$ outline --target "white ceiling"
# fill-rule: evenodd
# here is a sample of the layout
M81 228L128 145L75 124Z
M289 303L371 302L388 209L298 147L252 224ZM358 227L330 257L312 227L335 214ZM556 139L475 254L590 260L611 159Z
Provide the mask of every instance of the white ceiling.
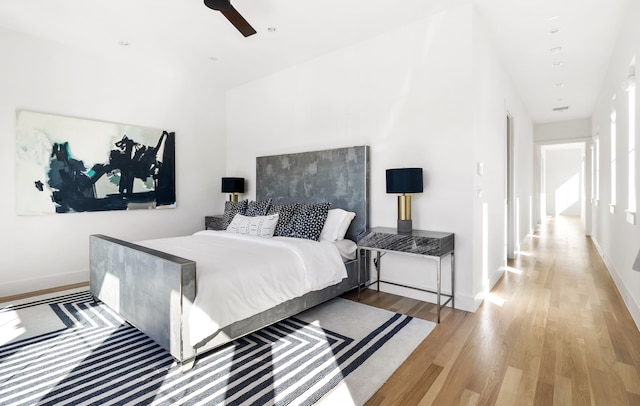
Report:
M539 123L590 117L605 76L622 23L629 0L473 0L484 22L496 49L501 56L503 63L534 122ZM569 106L569 110L554 112L552 108ZM559 46L563 49L556 55L549 50ZM563 62L560 67L551 67L554 62ZM548 33L554 28L560 28L556 34ZM556 83L562 83L563 87L556 87Z
M220 87L230 88L360 41L427 16L435 11L459 4L468 4L469 0L334 0L231 0L234 6L259 33L245 38L218 12L209 9L199 0L0 0L0 26L58 42L93 53L119 58L128 63L150 63L162 70L212 76ZM520 96L535 122L547 122L589 117L600 89L629 0L473 0L476 10L486 22L486 28ZM552 112L552 108L569 105L569 111ZM555 46L563 46L560 54L552 54L549 49ZM553 36L547 32L555 26L561 30ZM564 62L559 68L552 68L551 63ZM563 87L555 88L554 83L564 83ZM128 46L119 45L121 41L129 42ZM552 16L560 16L556 20L548 21Z

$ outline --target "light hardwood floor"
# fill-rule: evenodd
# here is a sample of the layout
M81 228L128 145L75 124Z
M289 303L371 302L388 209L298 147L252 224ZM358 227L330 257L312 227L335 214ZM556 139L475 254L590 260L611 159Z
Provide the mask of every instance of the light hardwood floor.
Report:
M590 239L585 237L578 218L558 217L548 219L536 232L515 260L509 262L511 268L491 292L496 300L486 302L474 313L445 309L441 323L370 400L366 405L546 405L640 405L640 334ZM369 290L361 298L360 302L425 319L435 321L435 306L422 302Z

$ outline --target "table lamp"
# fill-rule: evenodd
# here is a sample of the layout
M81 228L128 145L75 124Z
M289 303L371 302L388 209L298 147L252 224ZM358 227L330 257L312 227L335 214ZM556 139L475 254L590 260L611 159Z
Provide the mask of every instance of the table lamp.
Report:
M236 202L238 201L238 193L244 193L244 178L236 177L222 177L222 186L221 191L224 193L229 193L229 201Z
M398 196L398 212L397 229L398 233L408 234L412 232L411 205L411 196L409 193L423 193L423 173L422 168L400 168L396 169L386 169L386 193L395 193L402 194Z

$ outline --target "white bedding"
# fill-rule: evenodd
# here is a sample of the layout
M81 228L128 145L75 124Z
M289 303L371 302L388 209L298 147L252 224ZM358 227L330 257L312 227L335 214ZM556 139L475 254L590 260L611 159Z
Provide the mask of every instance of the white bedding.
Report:
M356 258L356 253L357 245L354 241L347 239L335 241L331 243L337 248L337 249L344 261L352 260Z
M196 298L189 316L190 340L192 347L211 336L221 328L271 308L283 302L338 283L347 276L345 267L337 248L331 243L284 237L265 238L209 230L198 232L191 236L142 241L137 244L196 261Z

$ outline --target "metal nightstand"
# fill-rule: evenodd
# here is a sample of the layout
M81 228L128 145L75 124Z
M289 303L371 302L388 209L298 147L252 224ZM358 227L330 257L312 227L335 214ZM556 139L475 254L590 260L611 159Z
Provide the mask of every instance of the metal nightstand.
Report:
M377 270L377 280L364 287L377 283L378 292L381 283L385 283L435 294L437 295L437 321L440 322L440 309L450 302L453 309L454 307L454 233L414 230L409 234L401 234L392 228L377 227L369 230L368 234L358 242L357 249L358 263L360 267L361 251L372 251L378 254L375 262ZM437 290L434 291L382 280L380 279L381 267L380 260L382 255L389 252L402 255L419 256L435 260L437 264ZM442 294L441 289L441 259L449 255L451 256L451 294ZM358 269L358 298L361 290L361 270ZM441 295L449 298L441 305Z

